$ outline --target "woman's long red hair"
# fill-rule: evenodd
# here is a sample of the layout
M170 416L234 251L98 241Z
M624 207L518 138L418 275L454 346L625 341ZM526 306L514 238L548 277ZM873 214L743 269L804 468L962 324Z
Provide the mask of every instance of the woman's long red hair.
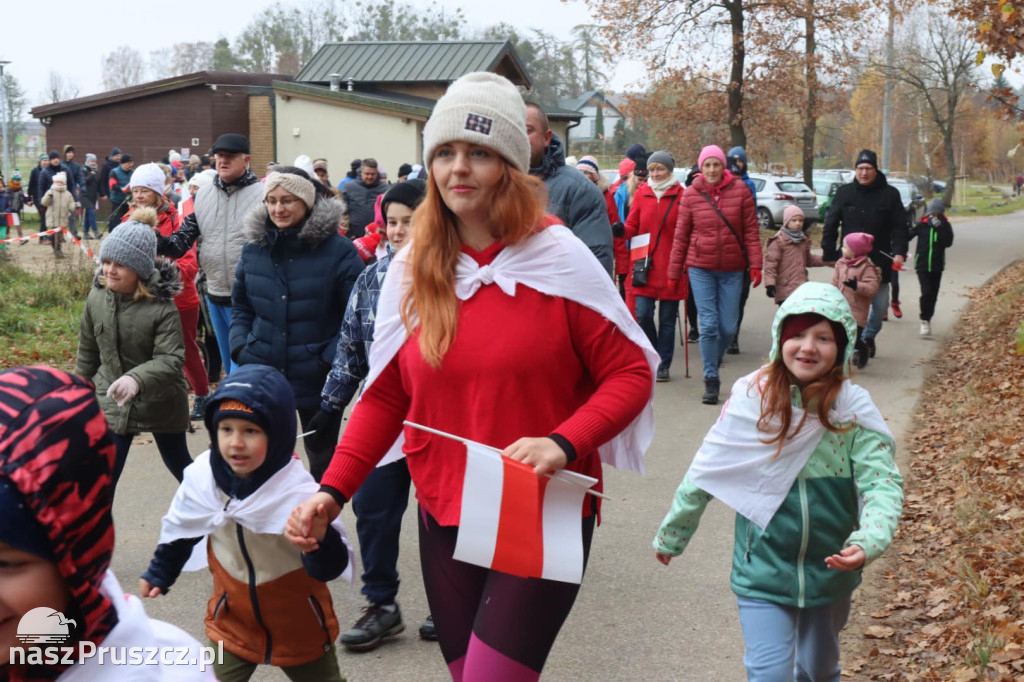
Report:
M780 352L775 361L761 370L756 377L753 386L760 386L762 394L760 416L757 425L759 431L772 437L761 439L767 444L778 443L774 458L779 456L785 441L797 434L803 426L812 409L823 426L834 433L842 433L850 430L851 426L844 427L831 423L828 414L834 405L845 379L842 357L837 358L837 363L823 376L807 384L801 391L803 404L808 408L798 424L792 429L793 414L791 388L795 383L795 378L785 365Z
M414 213L407 275L411 282L401 302L402 320L410 335L418 323L420 353L432 367L438 368L456 336L459 304L455 291L455 271L462 244L456 229L456 218L444 202L433 176L427 182L426 197ZM544 224L546 193L543 183L506 163L493 200L490 216L495 229L494 237L506 246L522 242Z

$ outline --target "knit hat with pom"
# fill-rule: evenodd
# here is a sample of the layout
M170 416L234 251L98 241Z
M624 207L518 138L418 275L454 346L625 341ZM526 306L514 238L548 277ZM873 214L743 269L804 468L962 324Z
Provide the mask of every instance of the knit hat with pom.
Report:
M143 281L147 280L154 269L157 252L157 238L152 226L139 220L152 212L155 221L155 212L147 207L134 211L129 220L120 225L103 240L100 250L100 259L114 261L136 272Z
M428 169L436 149L442 144L458 141L484 146L496 151L523 174L529 172L530 148L526 130L526 107L518 90L507 78L488 72L475 72L464 75L451 84L445 94L437 102L423 132L424 162Z

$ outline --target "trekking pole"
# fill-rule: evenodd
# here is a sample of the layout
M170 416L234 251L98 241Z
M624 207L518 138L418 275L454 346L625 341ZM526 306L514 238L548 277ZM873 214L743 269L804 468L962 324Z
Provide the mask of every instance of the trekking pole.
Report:
M688 320L685 311L686 299L684 299L683 304L684 309L683 314L678 317L678 321L680 326L681 340L681 344L684 348L684 363L685 371L684 378L690 378L689 368L688 347Z

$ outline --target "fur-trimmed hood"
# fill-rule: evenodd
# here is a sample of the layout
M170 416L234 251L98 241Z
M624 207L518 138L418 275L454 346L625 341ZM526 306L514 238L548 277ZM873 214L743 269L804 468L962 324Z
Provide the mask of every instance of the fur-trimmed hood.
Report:
M155 260L154 269L150 276L145 283L147 288L154 296L156 301L161 302L172 301L183 289L180 272L177 263L167 258L159 256ZM102 264L95 269L93 287L101 289L105 288L101 281L102 273Z
M338 198L324 198L318 196L311 211L307 216L304 223L299 230L299 239L312 248L317 248L333 235L338 233L346 208L345 202ZM248 215L243 224L242 231L247 241L263 246L271 245L277 238L270 236L271 232L277 232L278 229L269 218L268 208L262 202Z

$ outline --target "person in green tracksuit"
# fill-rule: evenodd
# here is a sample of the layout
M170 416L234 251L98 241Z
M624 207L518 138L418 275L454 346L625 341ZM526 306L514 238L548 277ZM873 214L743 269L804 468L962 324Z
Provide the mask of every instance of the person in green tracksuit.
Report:
M737 598L745 645L744 663L749 680L757 682L791 680L839 681L840 672L838 634L848 618L852 592L861 582L861 569L887 550L902 512L902 479L895 462L895 440L866 390L850 382L848 376L857 328L844 296L831 285L809 282L800 286L781 306L773 322L770 363L737 381L720 417L705 438L679 488L653 542L656 558L665 565L685 550L709 501L716 497L737 511L731 583Z
M953 228L944 213L944 204L942 198L934 198L929 202L927 214L909 232L911 240L916 236L918 240L914 263L921 289L920 304L920 335L929 337L932 332L930 322L934 314L945 261L945 251L953 244Z

